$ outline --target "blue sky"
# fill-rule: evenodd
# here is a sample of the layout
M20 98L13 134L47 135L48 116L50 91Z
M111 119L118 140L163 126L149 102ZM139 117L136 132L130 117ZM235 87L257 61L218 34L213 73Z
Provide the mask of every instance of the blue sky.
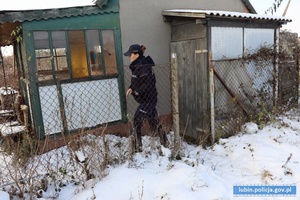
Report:
M292 19L292 22L288 23L288 24L283 26L283 29L285 29L289 30L293 32L297 32L299 37L300 37L300 10L299 12L300 4L300 0L291 0L288 10L285 17ZM253 7L254 7L258 14L264 14L265 11L272 6L272 4L276 1L274 0L250 0L251 3ZM274 14L272 15L281 16L282 16L285 8L288 2L288 0L283 0L283 1L277 12Z

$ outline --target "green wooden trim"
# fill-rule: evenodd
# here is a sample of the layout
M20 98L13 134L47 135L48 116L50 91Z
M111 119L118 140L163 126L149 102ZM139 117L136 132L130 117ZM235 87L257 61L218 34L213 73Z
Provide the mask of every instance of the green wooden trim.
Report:
M53 56L54 56L53 49L53 44L52 33L51 31L47 31L48 35L49 46L50 50L50 57L51 61L52 75L54 82L58 81L57 80L56 77L54 61Z
M24 22L23 25L23 31L26 30L44 30L42 31L49 30L47 31L54 30L74 30L95 29L112 29L116 27L120 27L119 17L119 13L108 13L96 15L86 16L75 17L65 18L61 18L44 20L36 21Z
M70 80L74 79L73 78L73 73L71 65L71 57L70 52L69 39L69 35L67 31L65 31L66 43L66 52L67 60L68 68L70 76Z
M64 134L68 134L68 122L66 116L64 101L63 97L61 84L58 80L56 86L58 94L58 99L60 111L62 122Z
M37 83L38 81L36 73L36 65L34 43L33 32L31 31L24 31L23 29L23 39L25 47L26 55L26 61L28 66L29 72L29 82L30 106L31 104L30 112L32 113L33 123L35 130L36 135L39 139L45 136L44 126L42 116L40 101L39 94L38 85Z
M119 78L119 75L117 74L110 74L108 75L94 76L90 78L86 77L87 78L81 78L70 80L72 79L66 80L68 79L64 80L59 80L60 84L63 85L61 84L66 84L82 82L98 80L103 80L115 78ZM48 81L40 82L36 85L41 86L48 86L55 85L54 81L50 80Z

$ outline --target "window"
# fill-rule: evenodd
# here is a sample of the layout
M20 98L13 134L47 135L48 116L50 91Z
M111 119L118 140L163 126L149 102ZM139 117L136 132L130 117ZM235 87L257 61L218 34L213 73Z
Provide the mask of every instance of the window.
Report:
M36 65L38 76L39 81L49 79L49 77L52 73L50 52L48 32L34 32L35 46L36 61Z
M83 31L69 31L69 39L70 55L71 59L72 77L75 78L81 78L88 77L88 70L86 54L86 46L85 42L84 33Z
M88 30L87 33L87 39L89 46L89 56L91 68L91 75L93 76L111 74L116 74L117 72L116 56L115 49L114 34L112 30L104 30L100 31L96 30Z
M34 42L36 58L36 69L39 82L54 80L65 80L83 78L101 77L107 75L117 74L116 52L115 50L114 31L112 30L72 30L68 31L34 31Z
M70 76L68 68L66 50L66 39L65 32L63 31L55 31L51 33L52 37L53 49L52 56L53 54L54 68L55 74L57 79L61 80L64 79L68 79L71 77Z
M102 75L104 72L104 62L101 60L103 59L101 53L102 49L101 48L99 33L99 31L97 30L88 30L87 33L88 43L89 49L88 47L89 52L89 56L91 68L91 75L93 76Z
M34 32L35 49L37 70L38 80L43 81L50 80L54 78L59 79L68 79L69 77L67 61L66 56L66 45L65 32L61 31L55 31L50 33L42 31L40 32ZM51 38L52 44L52 48L50 48L50 42L49 38Z

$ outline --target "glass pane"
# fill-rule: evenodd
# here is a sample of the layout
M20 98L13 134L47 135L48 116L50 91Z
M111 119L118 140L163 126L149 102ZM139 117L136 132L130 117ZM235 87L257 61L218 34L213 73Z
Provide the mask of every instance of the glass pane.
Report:
M36 58L36 68L38 76L38 80L41 81L52 79L52 71L51 58L49 44L48 33L44 31L40 31L38 32L34 32L34 42Z
M52 31L53 50L53 55L55 70L56 74L56 78L61 80L64 79L70 79L70 74L68 68L66 52L66 41L65 32L63 31L54 31L53 33Z
M86 52L86 47L84 33L83 31L69 31L69 40L70 52L71 60L72 74L73 78L81 78L88 77L88 70Z
M113 30L104 30L102 31L103 43L103 51L105 63L106 74L113 74L117 73L117 69L116 58L115 48L114 35Z
M48 32L44 31L35 31L34 34L34 41L35 49L49 49L49 45Z
M65 50L66 46L66 41L65 32L63 31L53 31L52 34L53 48L64 48Z
M87 32L87 36L89 47L89 54L91 73L92 76L95 76L103 74L102 58L101 53L101 47L99 37L99 31L97 30L88 30Z

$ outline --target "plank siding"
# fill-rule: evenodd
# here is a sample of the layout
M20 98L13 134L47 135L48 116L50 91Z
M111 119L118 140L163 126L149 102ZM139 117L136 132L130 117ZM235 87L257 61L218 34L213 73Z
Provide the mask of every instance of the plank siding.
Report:
M188 23L172 26L172 37L171 52L176 52L177 54L179 87L179 105L180 127L180 132L181 134L197 140L201 140L205 137L203 133L209 133L209 98L207 54L207 48L206 29L202 24Z

